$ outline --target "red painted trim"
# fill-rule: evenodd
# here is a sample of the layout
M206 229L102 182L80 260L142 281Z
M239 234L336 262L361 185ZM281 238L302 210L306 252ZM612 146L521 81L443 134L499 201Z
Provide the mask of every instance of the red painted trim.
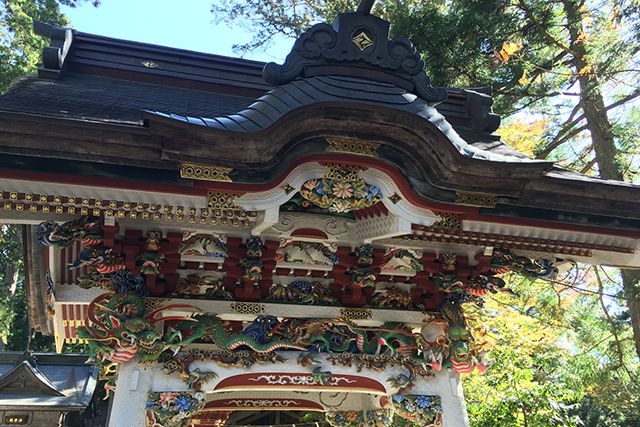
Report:
M586 226L531 219L509 218L499 216L483 215L479 214L479 208L462 206L423 199L414 193L410 185L400 171L393 166L375 158L338 153L317 153L299 159L293 163L277 178L271 182L259 184L250 184L200 181L194 181L193 187L173 185L160 185L127 181L49 173L0 169L0 177L5 178L93 186L196 196L206 196L208 191L234 192L241 193L267 191L281 184L290 172L296 167L304 163L313 162L324 162L348 164L357 164L382 171L392 178L405 199L415 205L423 208L450 213L463 214L463 219L524 226L531 226L561 230L574 231L579 231L627 237L640 237L640 232L607 229L602 227Z
M291 410L324 411L324 407L316 402L304 399L288 398L253 398L239 397L237 398L221 399L208 402L205 406L204 410L215 410L219 411L232 410L244 411L267 410ZM261 401L259 400L274 401L285 403L293 402L295 403L289 406L284 405L280 406L255 406L251 405L241 406L235 404L236 401Z
M255 372L257 373L242 374L231 376L220 381L214 388L214 390L235 390L270 389L291 389L295 390L318 389L340 389L338 388L350 389L354 392L359 391L373 393L379 393L386 394L386 389L380 382L363 376L334 374L327 379L330 383L333 377L337 377L346 378L347 381L341 381L334 385L325 385L312 382L313 375L308 373L292 372ZM276 380L282 377L294 376L295 377L308 377L308 384L304 385L294 383L272 384L264 377L274 376Z
M297 229L291 233L291 237L305 237L310 238L329 239L326 233L320 230L311 228L301 228Z

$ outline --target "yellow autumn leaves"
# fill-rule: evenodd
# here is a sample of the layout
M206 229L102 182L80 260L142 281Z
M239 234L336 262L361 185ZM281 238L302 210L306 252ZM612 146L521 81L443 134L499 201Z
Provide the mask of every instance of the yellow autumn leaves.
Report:
M504 62L502 63L507 63L512 56L523 48L523 44L520 42L511 42L505 41L500 50L495 52L495 54L499 61Z

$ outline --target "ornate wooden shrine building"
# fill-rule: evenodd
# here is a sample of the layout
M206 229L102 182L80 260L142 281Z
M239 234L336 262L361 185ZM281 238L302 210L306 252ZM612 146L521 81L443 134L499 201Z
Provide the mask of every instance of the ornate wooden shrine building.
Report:
M468 425L459 375L488 367L483 329L464 318L464 307L480 303L484 294L509 290L501 275L509 270L535 277L551 277L564 261L640 267L640 189L636 186L573 174L546 161L532 160L505 145L496 133L501 119L491 112L492 97L486 92L432 87L413 44L400 36L389 41L389 23L370 15L365 1L359 11L338 15L333 25L317 24L299 37L282 66L105 38L66 29L40 28L51 40L38 75L17 82L0 100L0 219L31 225L31 311L41 313L40 329L52 328L57 343L86 341L115 391L109 426L218 426L240 414L258 411L323 412L331 426L389 426L396 415L422 426L463 426Z
M101 407L98 397L94 398L94 393L98 379L98 367L86 364L86 356L74 354L40 354L9 352L0 352L0 426L26 425L36 427L50 427L54 426L67 427L87 427L104 425L104 414L99 414Z

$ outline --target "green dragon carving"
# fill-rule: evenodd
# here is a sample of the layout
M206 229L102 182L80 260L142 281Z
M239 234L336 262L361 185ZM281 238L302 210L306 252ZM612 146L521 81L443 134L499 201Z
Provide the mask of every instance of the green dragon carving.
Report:
M194 323L181 322L176 328L169 328L165 336L165 342L171 347L188 345L196 341L208 342L214 344L223 350L234 350L244 346L257 353L263 354L279 350L305 350L303 346L297 344L291 340L281 337L277 337L262 339L258 337L247 334L240 334L234 333L226 326L222 320L213 315L205 314L193 317Z
M137 355L142 362L158 361L165 349L175 353L184 347L198 341L212 343L224 350L234 350L244 346L258 353L269 353L280 349L304 350L304 347L282 337L267 337L268 329L261 336L253 333L235 334L216 316L205 314L189 317L164 315L165 310L176 309L198 311L194 306L175 304L162 307L147 313L143 299L135 294L119 293L107 293L98 297L89 305L85 327L78 328L80 337L89 340L90 352L93 360L103 363L116 362L127 362ZM156 330L155 324L163 320L179 320L175 326L168 328L163 335Z
M105 293L91 302L88 308L84 327L78 328L79 337L88 340L91 359L103 363L114 362L118 363L130 361L134 356L138 356L142 362L149 362L158 360L163 351L169 348L176 349L188 343L175 341L167 342L155 328L155 324L164 320L179 320L190 323L192 319L181 316L163 316L162 312L173 308L188 309L195 309L195 307L184 305L174 305L162 307L147 313L143 299L135 294L127 293Z

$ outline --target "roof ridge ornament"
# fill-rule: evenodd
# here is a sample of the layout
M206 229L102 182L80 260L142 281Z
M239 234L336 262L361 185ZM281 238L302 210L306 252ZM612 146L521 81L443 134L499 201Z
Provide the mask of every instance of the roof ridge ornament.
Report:
M314 25L299 37L282 65L271 62L265 65L262 74L264 79L269 83L277 86L287 83L297 78L321 75L339 75L363 78L390 83L403 88L414 93L427 102L434 104L444 101L447 97L447 89L432 87L430 80L424 70L424 63L413 44L405 37L399 36L389 40L390 23L369 13L376 0L362 0L356 12L338 14L332 25L322 23Z
M18 364L25 361L29 363L31 366L36 367L37 365L37 359L35 355L27 349L20 357L20 358L17 363Z

